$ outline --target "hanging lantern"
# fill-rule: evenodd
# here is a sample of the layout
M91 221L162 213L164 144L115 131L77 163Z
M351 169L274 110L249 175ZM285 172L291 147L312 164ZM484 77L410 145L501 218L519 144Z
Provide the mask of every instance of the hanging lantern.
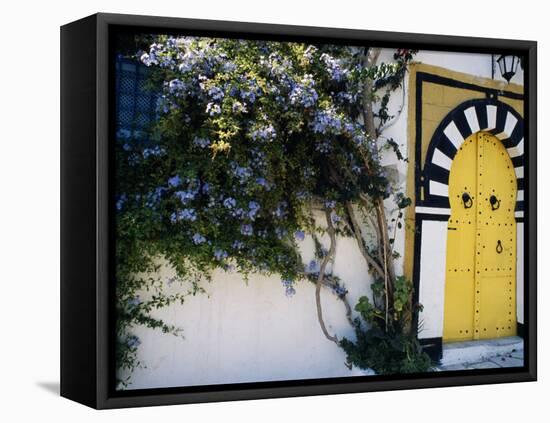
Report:
M509 84L510 81L516 73L518 65L520 61L518 57L514 55L502 55L495 61L497 61L501 75Z

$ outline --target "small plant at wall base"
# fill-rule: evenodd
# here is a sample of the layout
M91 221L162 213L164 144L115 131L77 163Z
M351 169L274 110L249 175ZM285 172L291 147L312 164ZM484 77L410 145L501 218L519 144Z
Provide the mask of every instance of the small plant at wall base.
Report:
M116 269L117 289L117 368L131 372L138 365L137 348L140 341L132 333L132 327L143 325L182 337L181 329L156 318L153 311L202 292L201 281L208 280L215 269L240 272L246 278L250 273L279 274L285 291L291 297L299 281L314 282L318 321L326 338L347 350L350 362L360 367L365 363L350 342L330 333L324 322L319 292L327 287L344 303L348 319L362 337L360 322L353 320L343 282L326 270L335 256L337 236L353 237L376 282L380 304L376 309L384 318L375 320L378 330L396 345L405 333L414 338L414 333L392 317L415 313L410 300L411 292L395 274L393 242L397 229L402 227L403 209L411 203L395 186L380 162L381 151L393 151L402 159L396 140L383 138L382 133L396 118L387 110L391 93L400 87L414 51L397 50L391 63L378 63L380 49L263 41L161 36L136 41L145 49L136 56L152 70L151 86L161 88L158 117L151 130L150 143L137 142L133 134L118 133L116 151L117 164L116 193L117 225ZM182 286L182 293L168 294L157 273L160 256L176 271L175 280ZM297 245L307 233L317 241L316 260L303 264ZM388 217L383 201L393 195L397 208L395 217ZM373 325L362 301L356 308L366 322ZM374 241L364 235L361 228L366 224L376 233ZM321 234L329 234L328 249L317 240ZM323 215L324 225L315 222L315 213ZM149 290L147 299L138 295Z
M391 313L387 322L386 319L383 282L379 280L372 284L374 304L367 297L362 296L355 307L361 318L354 319L356 340L352 341L345 338L339 343L347 354L350 363L362 369L372 368L377 374L391 374L424 372L429 370L432 365L430 357L423 351L414 331L410 330L410 321L417 306L411 303L412 283L403 277L396 277L395 288Z

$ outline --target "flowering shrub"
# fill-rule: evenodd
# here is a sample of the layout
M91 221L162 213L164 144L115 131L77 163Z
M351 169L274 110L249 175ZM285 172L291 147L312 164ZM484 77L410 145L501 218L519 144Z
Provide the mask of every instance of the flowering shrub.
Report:
M158 118L151 129L154 145L138 143L120 136L116 145L117 169L117 295L119 368L133 369L138 341L131 333L132 324L145 324L174 334L179 331L150 316L149 311L200 292L200 277L208 277L215 268L234 269L246 276L252 272L280 275L286 295L294 295L297 280L307 279L330 286L335 295L344 299L346 291L336 278L325 274L325 266L333 251L319 248L316 261L304 264L297 248L306 233L314 236L326 230L315 225L312 205L325 212L330 232L346 236L358 236L351 203L363 204L365 211L370 207L363 200L381 201L392 193L391 184L378 162L379 145L369 132L364 117L364 95L371 81L382 81L372 90L368 101L375 101L375 91L387 86L402 72L411 57L396 53L396 63L365 67L358 48L325 45L315 46L299 43L184 37L159 36L137 57L152 70L151 84L161 90L158 106ZM153 259L161 255L174 267L180 281L191 281L193 287L179 296L163 295L162 282L150 276L156 269ZM136 302L135 292L144 288L156 289L153 302ZM150 274L140 280L138 274Z
M350 363L361 368L371 368L379 374L395 374L427 372L432 364L429 356L422 348L414 333L405 333L402 329L413 314L407 309L411 306L409 298L412 293L412 283L403 277L398 277L395 284L396 292L394 296L394 312L387 330L383 306L384 294L382 281L377 281L372 285L373 293L373 301L362 295L355 307L361 318L354 319L356 341L351 341L345 338L341 340L340 345L346 352Z

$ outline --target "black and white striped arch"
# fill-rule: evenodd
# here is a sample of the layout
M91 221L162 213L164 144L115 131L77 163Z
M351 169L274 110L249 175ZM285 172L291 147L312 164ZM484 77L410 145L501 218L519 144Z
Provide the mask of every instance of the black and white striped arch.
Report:
M476 132L483 131L491 133L501 140L508 152L514 166L518 187L516 205L516 216L522 216L524 208L524 123L522 117L510 106L495 99L476 99L462 103L446 116L434 133L427 152L422 181L416 181L424 185L424 201L418 203L417 209L431 210L435 214L450 214L449 191L448 183L452 162L459 148L468 137Z

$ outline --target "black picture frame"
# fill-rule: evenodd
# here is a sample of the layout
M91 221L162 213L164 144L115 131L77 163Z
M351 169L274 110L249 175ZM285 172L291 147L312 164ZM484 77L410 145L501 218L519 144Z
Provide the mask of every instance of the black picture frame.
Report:
M537 376L537 265L536 131L537 79L537 44L533 41L479 38L249 23L99 13L61 27L61 396L98 409L329 394L514 382L535 381ZM525 324L523 329L525 344L525 367L501 369L497 372L486 370L474 370L413 375L378 376L206 386L182 388L166 388L116 392L112 385L113 363L112 320L112 256L111 178L113 174L109 136L112 126L109 117L113 73L109 62L110 38L116 31L130 27L141 30L186 33L199 35L298 40L391 47L500 54L511 53L523 57L526 99L525 104L526 169L525 178Z

